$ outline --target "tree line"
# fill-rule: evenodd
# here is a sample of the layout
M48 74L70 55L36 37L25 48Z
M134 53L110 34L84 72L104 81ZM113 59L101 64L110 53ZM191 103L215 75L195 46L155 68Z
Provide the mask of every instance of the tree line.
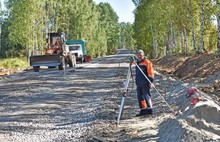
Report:
M220 5L219 0L132 0L136 7L135 12L134 33L133 37L136 41L137 46L144 48L145 50L150 56L155 58L168 55L169 54L174 54L178 53L186 55L192 53L210 52L217 53L220 57L220 16Z
M220 5L219 0L131 0L136 7L134 11L135 20L134 23L119 23L117 14L109 3L101 3L97 4L92 0L7 0L5 2L6 10L0 10L0 28L1 30L0 57L8 57L29 55L36 50L43 50L47 33L61 31L66 33L67 39L82 39L86 40L88 53L93 57L97 57L114 53L118 48L137 49L144 49L149 56L155 58L173 54L182 54L187 55L192 53L211 52L218 54L220 57Z
M46 33L61 31L66 33L66 39L84 39L87 44L87 52L93 57L97 57L114 53L116 49L125 47L133 48L132 32L132 25L129 23L119 23L118 20L119 19L116 13L109 3L99 3L98 5L92 0L19 0L7 0L5 2L6 10L0 10L1 28L0 58L7 57L32 55L35 50L43 52L45 45ZM125 34L129 38L124 38ZM129 44L125 43L127 41L131 42Z

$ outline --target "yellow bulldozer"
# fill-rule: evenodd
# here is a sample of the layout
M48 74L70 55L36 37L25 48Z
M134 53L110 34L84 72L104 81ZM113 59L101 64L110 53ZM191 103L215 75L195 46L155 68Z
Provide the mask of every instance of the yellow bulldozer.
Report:
M69 67L73 67L76 66L76 58L74 54L72 54L69 52L69 48L66 44L65 35L63 32L60 32L56 33L48 33L48 37L46 40L46 46L45 50L44 55L32 55L30 58L30 66L32 66L34 71L37 72L39 72L40 68L40 66L46 66L49 68L59 67L58 68L59 70L63 70L65 67L65 66L69 65Z

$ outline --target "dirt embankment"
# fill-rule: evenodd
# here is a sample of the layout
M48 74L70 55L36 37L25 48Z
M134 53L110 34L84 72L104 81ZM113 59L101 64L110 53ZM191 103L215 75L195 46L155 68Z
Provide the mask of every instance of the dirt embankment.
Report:
M193 82L198 85L199 88L203 91L207 93L211 93L216 94L220 99L220 59L216 55L204 53L205 54L197 54L189 56L180 56L182 55L169 56L155 60L153 60L155 67L155 69L170 76L175 77L185 82Z

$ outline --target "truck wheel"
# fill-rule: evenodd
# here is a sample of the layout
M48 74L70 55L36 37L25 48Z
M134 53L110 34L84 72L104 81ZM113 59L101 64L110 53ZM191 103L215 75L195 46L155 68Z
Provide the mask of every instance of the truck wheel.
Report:
M84 59L83 57L83 61L84 63L87 62L85 57Z
M34 72L39 72L40 67L38 66L34 66L33 68Z
M76 66L77 60L76 62L76 57L77 56L73 55L73 65Z
M68 59L69 57L69 67L71 67L75 66L75 60L74 62L75 58L75 55L69 55Z
M64 57L61 57L61 64L57 67L59 67L59 70L63 70L65 67L65 61Z

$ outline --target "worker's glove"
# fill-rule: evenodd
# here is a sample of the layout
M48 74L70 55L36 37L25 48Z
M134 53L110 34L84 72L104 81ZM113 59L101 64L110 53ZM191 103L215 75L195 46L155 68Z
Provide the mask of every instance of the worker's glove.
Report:
M130 62L134 62L135 61L135 57L133 56L130 57Z
M137 61L136 57L135 56L131 56L130 59L130 63L133 64Z

